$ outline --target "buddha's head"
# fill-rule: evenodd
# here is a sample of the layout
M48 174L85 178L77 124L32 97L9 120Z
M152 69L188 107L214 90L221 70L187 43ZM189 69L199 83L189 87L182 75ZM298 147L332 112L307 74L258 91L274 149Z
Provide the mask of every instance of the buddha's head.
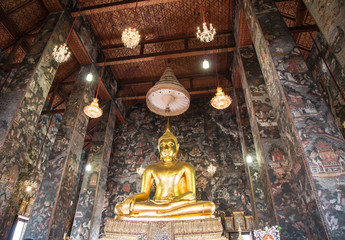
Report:
M175 160L179 149L179 145L177 139L172 133L170 129L170 124L168 119L167 126L165 133L159 138L157 147L160 154L160 158L162 162L170 162Z

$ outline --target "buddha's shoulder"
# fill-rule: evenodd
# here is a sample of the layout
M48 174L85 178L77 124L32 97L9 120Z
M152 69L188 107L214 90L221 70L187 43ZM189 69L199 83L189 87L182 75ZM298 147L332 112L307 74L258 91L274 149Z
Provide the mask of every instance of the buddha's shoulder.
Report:
M195 167L191 164L187 162L182 161L178 161L177 164L178 165L182 167L189 168L195 169L193 168Z

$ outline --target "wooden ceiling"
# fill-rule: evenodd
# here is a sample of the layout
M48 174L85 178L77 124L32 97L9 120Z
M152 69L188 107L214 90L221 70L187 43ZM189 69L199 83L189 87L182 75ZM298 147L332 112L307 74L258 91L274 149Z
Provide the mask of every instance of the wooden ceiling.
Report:
M74 11L72 16L83 15L88 20L101 47L105 53L109 46L109 57L106 64L112 71L118 84L117 98L124 100L128 107L137 101L141 101L148 90L160 77L169 63L179 81L191 92L196 93L191 96L211 96L215 88L217 74L224 87L230 88L230 71L232 64L234 46L232 20L233 16L234 0L203 0L206 22L213 24L217 31L216 39L211 43L203 44L195 38L196 28L202 25L202 14L200 0L139 0L135 15L136 0L84 0L80 14ZM49 12L61 11L57 0L0 0L0 46L4 61L0 68L9 69L19 65L34 40L36 34ZM276 0L276 4L302 53L306 58L313 44L308 32L315 35L318 31L314 21L305 7L301 0ZM89 63L85 58L85 52L73 42L73 33L69 45L73 54L68 62L60 65L48 98L51 103L52 109L59 113L63 113L79 67ZM123 29L132 26L139 30L141 37L140 45L134 49L126 49L121 42L121 36ZM251 39L244 17L241 21L240 40L241 44L251 44ZM210 68L206 70L200 66L205 57L210 61ZM101 99L107 99L106 94L101 94Z

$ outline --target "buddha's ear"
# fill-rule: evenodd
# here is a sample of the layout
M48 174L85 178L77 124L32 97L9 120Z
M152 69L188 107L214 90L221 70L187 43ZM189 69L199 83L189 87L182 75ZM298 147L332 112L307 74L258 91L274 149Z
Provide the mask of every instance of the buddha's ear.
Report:
M177 144L176 149L176 154L178 152L180 144Z

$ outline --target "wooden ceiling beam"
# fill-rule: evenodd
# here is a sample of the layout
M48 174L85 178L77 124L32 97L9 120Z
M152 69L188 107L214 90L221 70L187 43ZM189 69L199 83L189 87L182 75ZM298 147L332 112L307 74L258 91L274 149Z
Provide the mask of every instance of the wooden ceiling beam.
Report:
M130 0L126 1L123 1L104 4L88 7L82 7L79 13L77 11L70 13L73 17L89 15L106 13L107 12L112 12L121 10L125 9L134 8L136 7L136 0ZM181 0L138 0L138 7L142 7L159 4L164 3L180 1Z
M220 53L231 52L235 50L235 46L226 45L224 46L220 46L210 47L203 49L204 48L199 48L183 50L170 51L166 52L162 52L150 54L141 54L133 56L120 57L116 58L112 58L108 60L107 61L105 65L107 66L123 64L132 63L136 63L146 61L161 60L178 58L185 57L204 55L215 54ZM103 65L103 61L101 61L97 63L98 67Z
M216 88L200 88L198 89L187 89L189 93L191 96L198 95L213 93L217 92L216 91ZM146 95L141 95L139 96L131 96L117 97L116 100L128 101L133 100L144 100L146 99ZM228 92L232 89L230 88L224 88L222 89L226 92Z
M177 37L167 38L163 38L151 40L144 40L139 43L140 47L144 49L144 45L149 44L157 44L167 42L180 41L184 41L185 47L186 49L190 48L188 46L188 41L196 39L195 35L187 37L180 37L182 36ZM232 33L231 31L223 31L221 32L217 32L216 36L215 37L216 39L222 37L229 37L233 34ZM112 44L114 45L109 45L109 51L125 48L123 44ZM106 51L108 50L108 46L104 46L103 48L102 46L102 51Z
M135 81L129 80L125 82L127 83L124 83L118 82L118 86L121 87L130 87L134 86L151 85L158 81L159 80L159 76L158 78L142 80L133 80ZM175 77L179 80L177 81L190 80L197 79L195 80L206 78L216 77L216 73L210 73L206 74L202 74L186 75L177 76ZM217 76L222 77L227 76L228 74L224 72L221 72L217 74L219 75Z
M319 29L317 25L301 25L303 26L290 27L288 28L291 34L292 33L297 33L306 32L315 31L319 31Z

